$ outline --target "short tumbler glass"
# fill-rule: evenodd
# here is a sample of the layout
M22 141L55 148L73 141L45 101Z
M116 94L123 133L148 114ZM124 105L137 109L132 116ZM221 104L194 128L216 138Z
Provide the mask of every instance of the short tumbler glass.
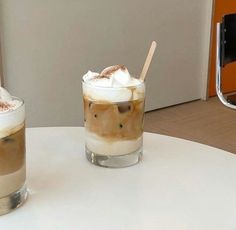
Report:
M27 191L25 183L26 178L25 155L25 106L23 100L15 97L12 99L17 100L22 104L17 108L7 112L0 113L0 215L8 213L21 205L25 200L27 196Z
M139 85L124 87L106 87L94 86L89 83L83 81L82 85L83 91L84 110L85 132L85 146L87 159L93 164L105 167L112 167L114 168L131 166L139 162L142 157L143 135L144 108L145 96L145 85L142 81Z

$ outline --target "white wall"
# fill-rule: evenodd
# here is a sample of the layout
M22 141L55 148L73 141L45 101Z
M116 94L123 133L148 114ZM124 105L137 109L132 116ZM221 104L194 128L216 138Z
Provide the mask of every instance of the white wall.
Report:
M83 0L0 0L0 31L2 48L4 83L11 93L24 98L27 106L27 126L83 125L81 86L81 77L88 70L101 71L104 67L115 64L125 64L131 73L140 74L148 49L152 40L156 40L159 44L147 77L147 110L150 110L200 98L204 96L204 89L207 77L208 54L211 6L212 0L168 0L139 0L133 1L129 0L103 0L97 1Z

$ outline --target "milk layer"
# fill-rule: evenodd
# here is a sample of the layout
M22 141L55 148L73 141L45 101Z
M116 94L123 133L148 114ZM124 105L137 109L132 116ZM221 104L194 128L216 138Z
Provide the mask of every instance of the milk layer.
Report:
M26 169L25 164L23 167L13 173L5 175L0 176L0 198L8 195L16 191L20 188L22 187L25 182L26 174Z
M125 155L136 151L140 148L142 147L143 140L143 136L136 138L138 139L126 140L117 140L113 141L109 139L104 138L97 135L88 131L86 131L86 145L88 149L94 153L101 155Z

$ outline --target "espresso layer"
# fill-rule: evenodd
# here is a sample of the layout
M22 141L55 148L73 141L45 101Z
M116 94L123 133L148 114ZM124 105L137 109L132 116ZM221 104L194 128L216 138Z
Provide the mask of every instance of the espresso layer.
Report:
M10 135L0 139L0 176L12 173L20 169L24 165L25 161L25 129L24 124L21 129L20 129L16 132Z
M144 99L140 99L131 101L115 103L104 102L100 101L91 101L84 97L85 126L88 131L96 134L102 137L106 138L107 141L113 141L122 139L127 140L135 139L141 136L143 131L143 121Z

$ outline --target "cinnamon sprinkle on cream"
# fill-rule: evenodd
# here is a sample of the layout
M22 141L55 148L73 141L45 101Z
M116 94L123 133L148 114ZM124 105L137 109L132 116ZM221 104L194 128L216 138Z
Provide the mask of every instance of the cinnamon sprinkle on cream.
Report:
M0 100L0 112L3 111L7 111L11 109L12 107L12 105L6 102L1 102Z
M125 71L128 69L123 65L113 65L115 66L111 66L106 68L102 71L100 75L105 76L109 76L111 75L120 69L120 70Z

